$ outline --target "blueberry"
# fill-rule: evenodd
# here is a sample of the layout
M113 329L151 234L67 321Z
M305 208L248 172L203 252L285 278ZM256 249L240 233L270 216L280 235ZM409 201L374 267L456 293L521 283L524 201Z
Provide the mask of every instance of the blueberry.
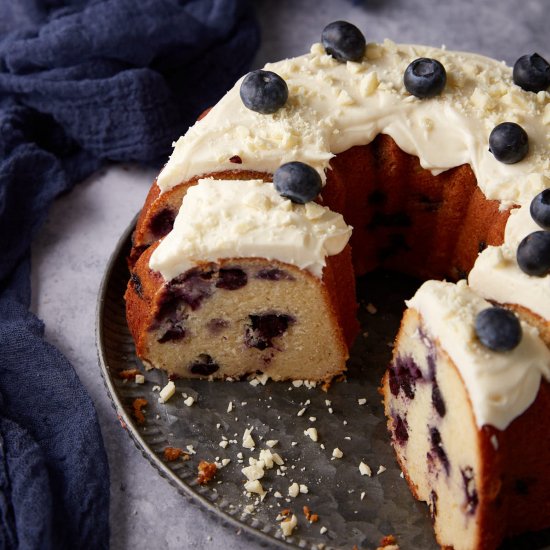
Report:
M365 38L361 31L354 25L345 21L336 21L329 24L323 29L321 37L322 43L327 53L339 61L361 61L364 55L366 44Z
M513 69L513 82L526 91L537 92L545 90L550 86L550 65L546 60L536 53L529 55L525 55L519 58L515 63Z
M542 231L535 231L524 238L520 243L517 250L517 262L522 271L529 275L542 277L550 274L550 232Z
M515 348L520 342L522 335L522 330L518 319L512 311L497 306L493 306L481 311L477 316L475 320L475 330L479 340L486 347L494 351L509 351Z
M219 370L220 366L214 361L210 355L206 354L200 354L195 361L188 365L188 370L193 374L201 376L209 376Z
M512 122L505 122L496 126L492 131L489 138L489 149L497 160L506 164L513 164L522 160L527 154L529 149L528 138L527 134L523 128L517 124Z
M314 168L302 162L295 161L281 165L274 173L273 181L275 188L279 194L295 203L304 204L314 199L320 192L322 185L321 177Z
M404 85L408 92L421 99L434 97L442 92L446 83L446 72L444 67L438 60L427 58L419 58L410 63L404 73Z
M282 335L286 332L289 326L296 321L291 315L270 313L257 315L249 315L250 325L246 327L244 338L245 346L262 350L274 346L273 339Z
M264 114L272 114L284 106L288 98L288 88L286 83L280 76L273 72L261 70L255 70L246 75L240 87L240 96L243 103L250 110Z
M550 230L550 188L543 191L533 198L530 207L530 213L534 221L541 227L546 230Z

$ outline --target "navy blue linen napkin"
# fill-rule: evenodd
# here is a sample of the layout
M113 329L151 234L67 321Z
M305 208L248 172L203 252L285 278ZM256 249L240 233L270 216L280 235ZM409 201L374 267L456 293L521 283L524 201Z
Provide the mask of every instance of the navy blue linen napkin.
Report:
M30 243L43 221L53 200L107 161L134 161L158 165L168 156L171 142L186 130L200 112L215 102L249 66L259 41L258 26L245 0L0 0L0 549L79 549L108 547L109 481L107 460L94 407L71 365L55 348L43 340L44 324L28 310L30 302Z

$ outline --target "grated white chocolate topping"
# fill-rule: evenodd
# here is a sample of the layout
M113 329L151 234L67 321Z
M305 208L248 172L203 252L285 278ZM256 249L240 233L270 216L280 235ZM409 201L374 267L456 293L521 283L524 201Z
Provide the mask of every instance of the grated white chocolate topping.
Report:
M532 404L536 397L541 383L541 376L550 381L550 351L541 340L535 328L521 321L523 334L520 344L509 352L497 352L489 350L480 343L475 332L475 319L478 313L492 305L468 287L464 280L456 284L438 281L426 281L412 299L407 302L408 307L413 308L419 312L428 331L437 338L458 369L469 394L478 427L488 424L503 430Z
M342 251L349 239L352 228L345 223L341 215L313 202L303 205L295 204L278 194L272 183L259 180L226 180L200 179L197 185L190 187L185 196L171 232L163 239L151 256L149 265L152 269L160 272L166 280L170 280L201 262L216 261L223 258L256 257L279 260L309 271L320 279L328 255L335 255Z
M289 100L285 106L273 115L260 114L245 108L239 96L240 80L209 113L176 142L172 156L160 174L157 184L164 191L194 176L225 170L244 169L272 173L283 163L295 160L306 162L316 168L324 180L331 157L353 146L368 143L381 133L390 135L403 151L419 157L421 165L435 173L467 163L472 167L480 187L487 198L501 201L502 209L525 202L550 185L550 153L547 145L550 138L550 94L526 92L512 82L512 70L504 64L483 56L422 46L398 45L388 40L381 44L369 44L362 63L341 63L326 55L321 44L314 44L309 54L266 65L265 69L273 71L285 79L289 88ZM447 74L447 85L441 95L427 100L418 99L408 93L403 84L403 75L408 63L419 57L432 57L444 64ZM488 150L488 135L496 125L505 121L516 122L524 128L529 136L530 151L525 159L514 165L499 163ZM236 165L228 159L239 156L243 164Z
M550 274L543 277L529 276L519 268L516 258L517 248L522 239L531 233L542 229L533 220L529 211L529 203L512 211L506 225L504 244L498 247L490 246L479 255L468 277L468 284L484 298L504 304L510 303L522 305L545 319L550 321Z

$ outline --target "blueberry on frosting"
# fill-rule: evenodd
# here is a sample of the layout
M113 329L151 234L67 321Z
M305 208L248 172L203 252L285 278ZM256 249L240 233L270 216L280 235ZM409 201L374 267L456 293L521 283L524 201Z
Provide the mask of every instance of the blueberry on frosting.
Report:
M288 88L286 82L280 76L273 72L262 70L255 70L246 75L242 83L240 89L240 96L243 103L250 110L263 114L270 114L274 113L284 106L288 98Z
M478 338L482 345L494 351L504 352L514 349L520 342L522 335L522 330L518 319L512 311L496 306L482 310L476 317L475 322L475 330Z
M550 188L548 188L543 191L534 197L530 205L530 213L534 221L541 227L546 230L550 230Z
M537 92L545 90L550 86L550 65L546 60L536 53L529 55L525 55L519 58L515 63L513 69L513 82L526 91Z
M274 173L273 181L275 188L279 194L289 199L295 203L304 204L314 199L320 192L322 185L321 177L315 169L304 163L296 161L281 165Z
M550 232L546 231L535 231L524 238L520 243L517 250L517 261L520 269L529 275L542 277L550 274Z
M408 92L421 99L434 97L442 92L446 83L446 71L443 65L437 60L428 58L418 58L409 64L404 74L404 85Z
M524 129L519 125L513 122L505 122L496 126L491 132L489 139L489 149L496 159L501 162L507 164L513 164L522 160L527 154L529 149L528 136Z
M366 44L365 38L361 31L354 25L345 21L336 21L329 24L323 29L321 39L326 52L337 60L342 62L349 61L361 61L364 55Z

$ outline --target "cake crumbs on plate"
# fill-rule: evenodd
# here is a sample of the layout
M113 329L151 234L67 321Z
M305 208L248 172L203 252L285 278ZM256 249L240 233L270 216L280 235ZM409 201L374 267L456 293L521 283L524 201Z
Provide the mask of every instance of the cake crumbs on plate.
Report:
M362 461L359 465L359 470L361 474L362 475L366 475L370 477L372 476L372 471L369 465L366 463Z
M311 523L316 523L319 519L319 518L318 514L314 513L312 513L307 505L303 505L303 512L307 520Z
M377 471L377 475L381 474L386 471L386 467L385 467L382 465L380 465Z
M137 375L142 375L140 371L139 370L134 368L135 369L125 369L117 372L117 377L120 379L124 380L135 379Z
M198 475L197 480L198 484L202 485L206 484L213 479L218 469L215 463L211 463L204 460L200 460L198 467Z
M172 462L176 460L181 457L185 461L190 460L190 455L180 448L176 447L166 447L163 452L164 459L169 462Z
M387 535L382 538L379 547L375 550L399 550L399 547L396 540L395 536L391 535Z
M284 537L289 537L297 526L298 520L296 515L292 514L291 516L281 521L280 526Z
M158 399L159 403L166 403L175 393L175 386L174 382L170 380L160 391Z
M143 410L148 404L147 399L143 398L135 398L132 405L133 407L133 415L137 422L137 423L141 425L145 423L145 416Z
M366 306L366 308L367 312L373 315L377 313L378 311L378 310L375 305L369 302Z
M304 431L304 435L308 436L312 441L317 442L318 440L318 433L316 428L312 427L310 427Z

